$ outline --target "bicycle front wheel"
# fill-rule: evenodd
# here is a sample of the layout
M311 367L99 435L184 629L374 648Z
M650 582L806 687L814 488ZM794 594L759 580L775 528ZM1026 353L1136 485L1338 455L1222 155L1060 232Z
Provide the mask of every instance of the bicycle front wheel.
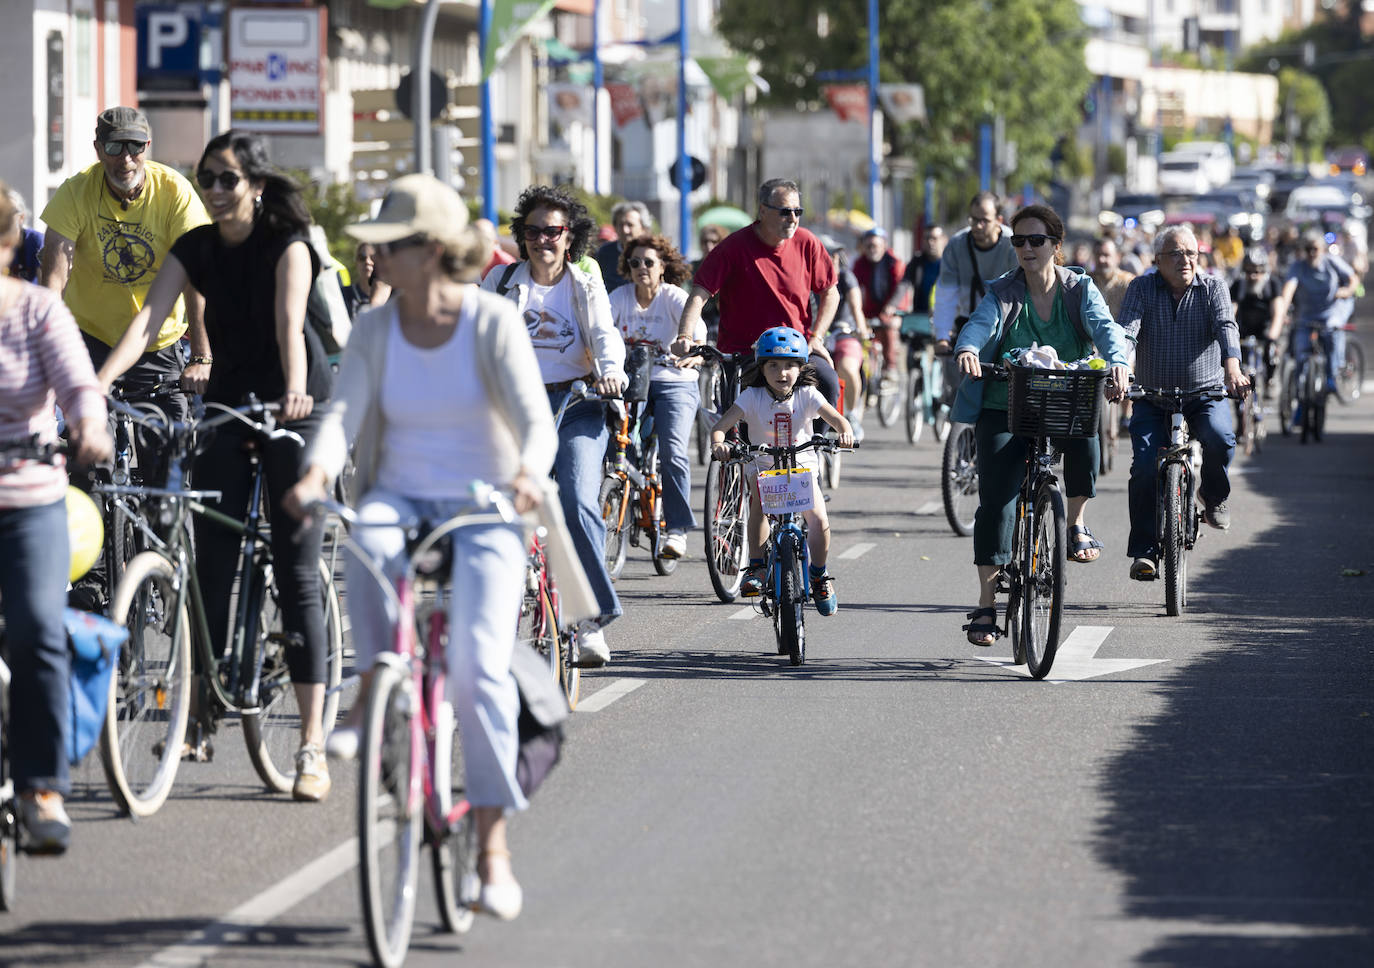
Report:
M1033 679L1043 679L1051 669L1058 648L1061 624L1066 561L1066 515L1062 496L1057 486L1043 486L1036 497L1034 519L1028 558L1023 558L1023 572L1026 576L1023 629L1026 662Z
M1351 337L1346 342L1343 365L1337 370L1337 377L1335 383L1337 398L1344 404L1352 403L1361 395L1365 372L1365 360L1361 344Z
M924 377L920 367L914 366L909 369L905 399L905 425L908 442L914 444L918 443L923 433L926 417Z
M174 564L159 553L150 551L137 554L126 568L111 606L110 617L129 631L129 637L121 649L100 740L101 758L109 789L120 809L137 818L154 814L168 797L181 759L189 715L191 695L191 638L190 621Z
M972 535L975 515L978 505L978 473L976 440L973 425L957 424L946 439L942 462L942 496L947 519L955 534L966 537Z
M412 769L419 761L413 724L416 699L405 676L393 666L379 663L375 669L365 715L358 803L361 896L367 937L375 962L384 968L398 968L405 960L414 919L419 851L423 835L424 807Z
M242 711L244 739L254 768L266 786L275 792L291 793L295 778L295 755L300 746L302 731L301 713L287 662L287 653L292 641L283 627L277 592L268 566L262 574L262 588L255 590L259 603L256 628L249 629L247 641L258 643L262 658L258 681L258 703L256 708ZM323 733L327 737L337 717L342 669L342 627L338 592L325 560L318 563L326 635L325 702L322 718Z
M805 642L804 609L806 598L806 586L804 581L802 556L800 550L787 541L780 541L778 549L776 565L781 577L780 597L777 604L775 621L779 632L781 648L786 651L792 666L799 666L805 662Z
M1184 516L1193 511L1189 506L1183 468L1177 461L1165 465L1162 480L1163 493L1160 507L1161 554L1167 614L1173 616L1180 615L1186 606L1186 539L1189 525Z
M633 513L632 507L628 505L629 483L617 477L611 476L603 480L599 500L605 531L604 558L606 569L611 580L617 580L623 570L628 554L628 543L629 518Z
M709 578L719 600L726 603L735 602L742 582L747 550L745 535L748 501L747 483L742 464L735 461L722 462L713 459L707 470L705 485L705 556Z
M902 403L902 382L895 374L889 375L883 375L876 377L878 398L877 405L879 424L885 428L894 425L901 411Z
M480 883L477 873L477 845L474 819L470 806L454 823L444 829L430 832L432 872L441 922L448 933L466 933L474 921L473 905L479 897ZM438 796L441 815L447 817L454 807L464 803L466 791L461 738L456 729L452 707L445 701L436 712L434 750L434 786Z

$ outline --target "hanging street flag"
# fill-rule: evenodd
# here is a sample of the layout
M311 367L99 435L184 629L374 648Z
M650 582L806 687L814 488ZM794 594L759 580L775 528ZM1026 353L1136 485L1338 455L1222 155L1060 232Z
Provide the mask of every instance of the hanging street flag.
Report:
M749 57L738 56L708 57L699 56L694 58L709 80L713 89L722 99L730 101L756 81L749 67Z
M514 46L534 23L546 16L556 0L491 0L492 6L490 30L486 42L482 79L486 80L498 65L507 57Z
M842 122L852 121L861 123L867 120L869 107L868 100L868 88L866 84L832 84L821 86L821 92L830 106L836 113Z
M612 114L617 127L623 127L630 122L643 116L643 111L638 94L633 85L624 83L606 83L604 86L610 97Z
M924 122L926 118L923 90L922 84L897 83L880 84L878 88L880 101L890 120L895 123Z

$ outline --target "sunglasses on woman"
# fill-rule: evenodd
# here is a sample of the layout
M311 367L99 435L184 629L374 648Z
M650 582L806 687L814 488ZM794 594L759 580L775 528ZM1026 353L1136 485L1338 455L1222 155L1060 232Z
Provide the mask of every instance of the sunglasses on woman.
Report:
M633 269L646 268L651 268L659 264L656 260L649 258L632 257L628 261L629 267Z
M552 242L557 240L571 228L566 225L552 225L546 226L526 225L522 228L525 241L537 241L541 239Z
M232 191L237 185L241 179L240 174L232 170L228 170L217 173L206 170L200 170L196 176L197 184L204 190L211 190L217 182L225 191Z
M1041 234L1022 235L1014 234L1010 237L1012 247L1021 248L1028 244L1033 248L1039 248L1043 246L1047 243L1057 243L1061 240L1052 236Z
M415 234L395 241L376 243L375 248L376 252L388 257L398 251L408 248L421 246L428 240L424 234Z

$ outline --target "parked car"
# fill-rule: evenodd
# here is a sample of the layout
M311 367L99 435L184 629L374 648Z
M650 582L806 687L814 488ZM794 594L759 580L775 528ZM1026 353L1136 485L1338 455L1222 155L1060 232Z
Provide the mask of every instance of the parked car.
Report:
M1205 159L1195 154L1181 154L1171 152L1161 154L1158 169L1158 182L1161 194L1168 196L1195 196L1206 192L1211 189L1212 183L1207 174L1205 166Z
M1268 201L1272 211L1277 212L1283 211L1286 206L1290 193L1296 188L1308 183L1311 179L1310 174L1306 168L1301 166L1276 169L1275 176Z
M1347 172L1357 176L1365 176L1369 161L1367 153L1361 146L1345 146L1328 152L1327 157L1328 166L1331 174L1335 175Z
M1221 186L1230 181L1234 172L1234 160L1229 146L1222 142L1212 141L1191 141L1177 143L1169 154L1195 156L1203 159L1203 169L1209 182L1209 188Z
M1343 218L1355 215L1357 209L1365 209L1362 196L1349 190L1345 185L1337 183L1317 183L1296 187L1288 197L1284 212L1287 219L1295 225L1321 221L1323 213L1332 212L1339 213Z

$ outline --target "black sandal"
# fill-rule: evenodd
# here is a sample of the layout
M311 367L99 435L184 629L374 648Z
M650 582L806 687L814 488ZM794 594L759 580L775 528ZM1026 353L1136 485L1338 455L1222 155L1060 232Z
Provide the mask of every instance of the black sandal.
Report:
M967 639L970 644L981 647L990 647L1002 634L995 621L997 612L995 607L976 608L967 614L967 618L974 621L961 627L967 634ZM986 618L992 620L985 622L975 621L981 618ZM981 640L990 634L991 638L987 641Z
M1075 526L1069 527L1069 536L1073 543L1072 547L1068 555L1068 560L1078 563L1091 563L1099 560L1103 546L1092 534L1086 526ZM1091 558L1078 557L1091 549L1097 549L1099 554Z

